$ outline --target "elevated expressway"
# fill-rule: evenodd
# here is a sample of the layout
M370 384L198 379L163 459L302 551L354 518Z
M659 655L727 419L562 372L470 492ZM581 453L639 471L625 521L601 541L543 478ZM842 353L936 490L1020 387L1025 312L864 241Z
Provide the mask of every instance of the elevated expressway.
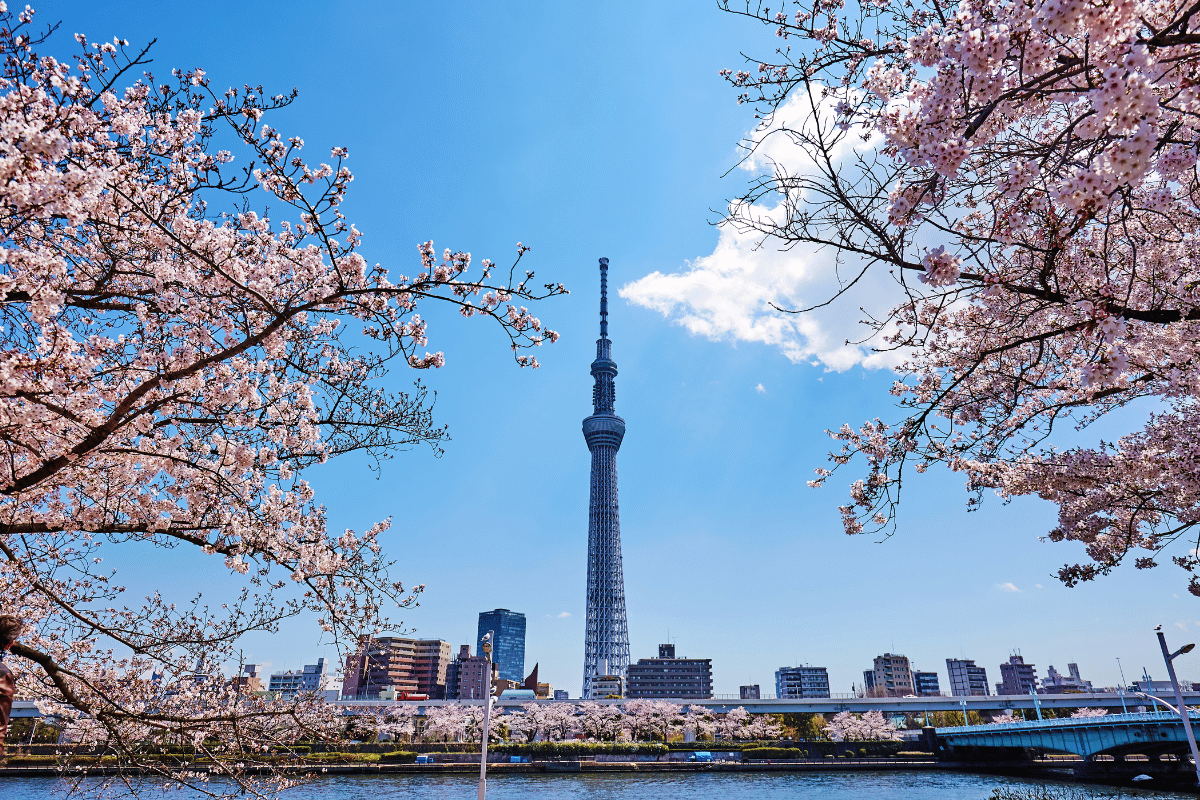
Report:
M852 697L749 700L727 699L668 699L674 704L704 706L719 714L740 707L753 714L774 713L816 713L829 714L844 711L859 713L871 710L881 710L885 715L945 711L975 711L988 716L1012 709L1074 709L1085 707L1106 709L1110 715L1136 711L1150 704L1144 699L1128 694L1123 695L1104 693L1073 693L1067 694L980 696L959 697L941 696L864 698ZM342 700L341 705L367 708L393 705L397 702L417 706L421 709L456 704L460 701L368 701ZM519 706L532 701L519 698L508 700L501 695L497 700L499 706ZM1185 704L1200 705L1200 692L1184 692ZM629 700L595 700L601 704L623 705ZM568 701L536 700L537 705L564 702L579 703L578 698ZM1162 699L1174 703L1173 694L1162 693ZM481 701L462 701L468 703Z
M871 710L881 710L885 715L942 711L973 711L989 716L1010 709L1075 709L1083 707L1100 708L1109 711L1109 716L1101 719L1114 719L1125 711L1136 711L1146 706L1148 701L1134 696L1103 693L1074 693L1066 694L1028 695L975 696L965 697L943 696L864 698L857 697L747 700L725 699L705 699L701 700L671 699L674 704L704 706L719 714L740 707L754 714L773 713L816 713L829 714L844 711L859 713ZM400 701L370 700L342 700L337 702L348 712L400 705L417 706L422 715L427 708L459 704L457 700ZM13 718L41 717L33 702L18 700L13 705ZM521 698L506 699L503 695L496 700L500 707L516 707L532 701ZM1200 705L1200 692L1183 692L1186 705ZM623 705L629 700L595 700L601 704ZM578 699L566 701L540 700L533 701L540 705L562 702L580 703ZM1173 695L1162 693L1162 698L1173 703ZM968 730L977 731L989 726L970 726ZM944 731L955 731L959 729L940 729L939 736ZM466 700L462 703L477 703L481 701Z

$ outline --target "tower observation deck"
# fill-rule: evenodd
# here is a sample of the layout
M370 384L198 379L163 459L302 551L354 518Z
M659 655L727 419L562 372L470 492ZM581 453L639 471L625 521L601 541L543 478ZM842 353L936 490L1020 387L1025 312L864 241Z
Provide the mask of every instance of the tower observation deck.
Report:
M629 662L629 643L626 615L618 505L616 457L625 433L625 421L614 413L616 365L611 356L611 343L608 338L607 279L608 258L601 258L600 338L597 342L597 355L591 366L594 412L582 422L583 434L591 454L587 587L587 614L582 698L592 698L592 681L598 675L625 675Z

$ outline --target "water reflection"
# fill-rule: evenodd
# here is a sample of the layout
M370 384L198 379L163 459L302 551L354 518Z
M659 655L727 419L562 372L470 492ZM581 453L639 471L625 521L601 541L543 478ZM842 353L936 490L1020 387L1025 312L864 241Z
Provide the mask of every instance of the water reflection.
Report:
M860 772L856 773L737 773L613 775L509 775L492 777L488 783L488 800L673 800L677 798L713 798L727 800L986 800L997 787L1043 786L1044 782L999 777L951 773ZM469 775L329 776L283 794L284 800L462 800L475 797L475 778ZM9 798L37 798L61 795L62 784L53 779L0 778L0 795ZM1190 795L1126 789L1122 796L1182 800ZM178 790L152 794L165 800L190 800L198 794ZM1086 787L1098 795L1118 795L1118 789Z

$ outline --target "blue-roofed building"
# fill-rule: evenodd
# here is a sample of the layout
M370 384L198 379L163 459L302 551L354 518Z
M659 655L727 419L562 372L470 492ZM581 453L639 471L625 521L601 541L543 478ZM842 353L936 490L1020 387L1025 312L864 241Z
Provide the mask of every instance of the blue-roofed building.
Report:
M483 636L489 631L494 631L492 660L498 665L498 678L522 683L525 677L524 670L526 619L524 614L506 609L497 609L479 614L478 633L478 644L482 645Z

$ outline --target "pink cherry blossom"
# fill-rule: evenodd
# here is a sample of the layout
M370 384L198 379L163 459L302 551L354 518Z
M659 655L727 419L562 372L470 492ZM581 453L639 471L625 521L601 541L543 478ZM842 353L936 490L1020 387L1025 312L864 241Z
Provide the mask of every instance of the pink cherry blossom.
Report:
M1048 538L1081 544L1088 558L1058 573L1068 585L1107 573L1130 555L1139 569L1170 561L1190 572L1190 590L1200 596L1200 563L1194 555L1200 521L1200 452L1190 433L1200 422L1200 215L1200 49L1192 7L1177 0L922 0L905 3L788 3L772 11L724 3L725 9L795 43L738 71L722 70L742 101L755 104L766 134L749 142L757 148L770 136L785 136L808 156L802 169L777 162L731 210L729 222L763 234L787 250L802 245L838 252L839 286L847 290L868 270L889 270L898 287L894 308L870 321L877 349L894 351L902 361L893 393L904 411L895 423L876 420L834 432L833 467L863 466L840 513L847 533L893 531L906 466L944 465L966 475L972 507L990 490L1005 498L1033 494L1058 505L1059 523ZM1081 428L1146 398L1161 411L1116 441L1063 448L1056 433ZM808 122L772 128L772 117L790 98L815 99ZM754 215L752 203L786 197L784 219ZM810 485L822 486L831 473L821 469ZM840 124L828 125L826 109L834 109Z
M417 312L435 301L463 309L478 294L500 299L472 306L472 315L495 323L522 363L533 363L521 351L558 337L524 306L499 310L508 301L530 304L565 291L559 283L535 289L531 271L515 278L523 244L507 277L492 278L492 261L475 270L469 253L418 244L416 258L389 265L368 260L364 236L340 212L351 180L345 148L332 147L328 163L308 164L300 137L286 137L268 122L296 94L269 96L260 86L215 90L203 70L173 70L166 80L148 73L149 55L120 41L98 46L77 35L80 53L67 63L39 54L33 11L0 11L0 220L0 453L0 606L29 625L10 662L23 690L62 718L75 742L104 743L123 762L162 772L160 761L142 757L163 744L192 746L231 779L234 794L248 788L260 755L305 739L337 739L346 733L340 710L314 697L279 702L254 695L219 674L237 661L238 642L249 631L275 631L289 617L312 616L328 644L353 647L360 636L393 626L389 614L414 604L424 586L408 588L380 547L390 519L361 532L332 532L304 469L356 451L377 465L397 449L425 444L439 453L446 429L434 422L425 386L394 392L380 382L389 367L438 368L446 361L442 351L424 351L432 333ZM153 565L157 549L187 554L214 588L190 597L169 588L145 598L128 597L102 555L115 545ZM172 775L173 780L204 789L205 777ZM279 786L291 779L265 774Z

